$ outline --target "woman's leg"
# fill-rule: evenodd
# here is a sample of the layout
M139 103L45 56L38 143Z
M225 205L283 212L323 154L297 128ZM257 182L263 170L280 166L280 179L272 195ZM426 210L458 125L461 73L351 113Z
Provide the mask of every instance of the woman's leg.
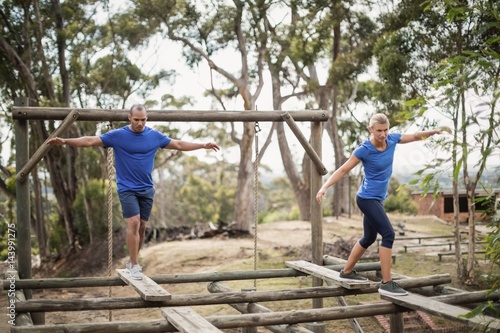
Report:
M346 273L350 273L353 270L355 265L364 253L365 253L366 249L361 246L359 242L356 242L356 243L352 249L349 256L347 261L343 270L345 274Z

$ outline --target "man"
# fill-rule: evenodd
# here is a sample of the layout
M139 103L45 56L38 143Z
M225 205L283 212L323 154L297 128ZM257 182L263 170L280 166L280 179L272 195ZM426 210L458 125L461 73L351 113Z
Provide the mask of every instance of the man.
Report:
M173 149L181 151L189 151L201 149L212 149L217 152L220 148L215 142L197 143L173 139L145 125L148 117L146 108L140 104L135 104L130 109L128 117L130 124L121 128L113 130L99 136L87 136L76 138L63 138L55 137L46 142L50 145L67 145L75 147L110 147L114 149L117 187L123 215L127 222L126 242L129 250L130 259L126 267L132 279L142 280L142 269L138 262L138 254L144 239L146 224L149 218L153 203L153 199L155 191L152 176L155 154L158 149Z

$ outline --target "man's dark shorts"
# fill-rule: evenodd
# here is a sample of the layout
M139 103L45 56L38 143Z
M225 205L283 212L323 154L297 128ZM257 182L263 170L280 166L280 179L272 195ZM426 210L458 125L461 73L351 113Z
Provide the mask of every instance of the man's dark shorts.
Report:
M148 221L152 208L155 190L153 187L142 191L128 191L118 192L118 193L122 208L122 214L125 219L138 215L140 215L140 220Z

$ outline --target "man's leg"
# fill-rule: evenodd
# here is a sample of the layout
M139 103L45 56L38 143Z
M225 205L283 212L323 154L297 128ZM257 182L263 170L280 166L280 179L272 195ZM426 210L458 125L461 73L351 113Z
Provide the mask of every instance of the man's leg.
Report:
M137 253L138 254L144 242L146 227L146 225L147 221L141 219L140 222L139 231L138 229L140 239L139 241L139 245Z
M139 215L137 215L127 219L127 225L126 240L129 252L130 258L130 262L132 266L138 264L138 254L140 247L141 237L139 232L141 223Z

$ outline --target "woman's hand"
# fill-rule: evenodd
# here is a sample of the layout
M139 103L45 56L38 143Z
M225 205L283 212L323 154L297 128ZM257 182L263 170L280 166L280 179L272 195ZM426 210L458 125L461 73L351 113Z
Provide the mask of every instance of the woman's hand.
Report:
M442 134L444 132L451 134L452 132L451 128L447 126L441 126L436 129L438 134Z

